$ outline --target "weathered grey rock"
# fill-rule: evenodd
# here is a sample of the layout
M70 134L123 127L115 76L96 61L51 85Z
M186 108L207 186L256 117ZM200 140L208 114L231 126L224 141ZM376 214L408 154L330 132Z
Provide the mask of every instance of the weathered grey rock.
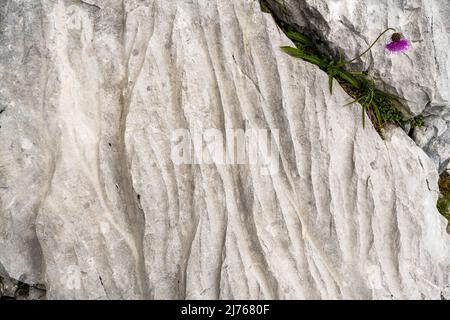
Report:
M425 151L432 158L439 170L439 172L443 172L447 169L450 169L450 125L449 127L450 119L450 112L447 116L430 116L425 119L425 127L417 128L414 132L414 138L418 145L425 150Z
M0 297L7 297L14 298L17 287L16 289L16 284L12 281L6 278L4 278L0 277Z
M18 281L14 279L8 278L0 277L0 298L6 299L25 300L38 300L45 299L45 288L41 285L29 285Z
M420 113L430 117L426 122L426 127L415 133L416 140L435 161L440 171L444 170L450 159L450 140L448 135L430 135L439 131L436 125L445 126L446 130L450 129L450 50L450 2L435 0L367 0L362 1L346 0L268 0L274 10L285 19L314 33L327 42L336 55L340 48L345 58L350 59L357 56L367 48L381 32L390 27L395 29L409 39L412 46L405 54L389 54L382 47L388 41L391 33L387 33L375 47L361 59L359 66L361 70L369 69L382 87L407 99L406 105L409 113L416 115ZM441 123L436 124L436 115Z
M233 298L370 298L414 298L439 299L449 283L450 240L444 219L436 210L438 174L432 162L401 129L389 128L384 142L370 125L363 129L359 106L342 107L349 98L337 85L333 97L328 93L327 75L313 66L282 53L278 46L291 44L267 14L262 14L256 0L91 1L9 1L1 10L0 100L7 108L0 116L1 175L0 204L0 274L29 283L45 283L48 299ZM277 174L262 175L259 166L222 164L178 165L171 160L171 135L178 128L199 128L253 128L279 130L280 167Z

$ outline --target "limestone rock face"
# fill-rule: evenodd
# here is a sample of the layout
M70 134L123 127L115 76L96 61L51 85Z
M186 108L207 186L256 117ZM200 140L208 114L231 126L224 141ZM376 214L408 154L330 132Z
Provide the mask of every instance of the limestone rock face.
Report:
M58 1L9 0L0 9L0 105L3 111L0 116L0 277L46 286L48 299L220 299L405 298L438 299L448 291L450 246L445 220L436 209L438 175L432 160L399 128L389 128L383 141L367 120L363 129L360 106L343 107L349 98L336 82L334 95L329 95L327 75L312 65L282 53L278 47L291 44L268 14L262 13L256 0ZM173 160L174 134L179 129L196 130L263 129L279 135L273 149L279 153L279 165L265 171L257 164L224 164L213 159L212 163L178 164Z
M438 168L439 172L450 171L450 108L447 113L438 113L438 115L432 115L432 114L425 118L425 126L416 129L413 134L414 139L419 146L431 157Z
M411 48L404 54L389 54L382 48L389 39L392 32L386 34L374 48L359 61L360 70L370 69L382 87L406 99L407 112L416 115L422 112L427 116L426 126L414 133L415 139L433 159L441 172L446 169L450 159L450 141L448 133L450 129L450 29L450 2L435 0L357 0L268 0L274 10L285 19L315 33L322 39L326 41L337 56L338 48L346 58L350 59L359 55L388 27L394 28L410 40Z

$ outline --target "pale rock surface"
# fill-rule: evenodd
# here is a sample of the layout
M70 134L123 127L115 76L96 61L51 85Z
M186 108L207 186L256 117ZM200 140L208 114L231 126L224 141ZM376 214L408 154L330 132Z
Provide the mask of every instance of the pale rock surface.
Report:
M363 129L359 106L343 107L349 98L337 85L333 97L328 94L327 75L312 65L283 54L278 46L291 44L268 15L261 13L258 2L249 0L61 1L9 1L0 8L0 104L5 109L0 116L0 276L34 284L46 284L48 299L235 298L328 298L387 299L411 298L440 299L449 283L450 239L446 231L446 221L436 210L438 174L431 160L401 129L390 128L383 141L370 125ZM207 128L279 129L280 168L277 174L262 176L258 165L175 165L171 159L171 135L177 128Z
M416 129L413 134L414 139L419 146L432 158L441 173L446 170L450 171L450 109L447 114L431 115L425 118L425 126Z
M359 63L360 70L370 69L381 87L406 99L407 112L416 115L422 112L428 117L425 128L414 132L415 141L429 154L441 172L447 167L450 160L450 34L450 1L432 0L286 0L267 0L280 17L318 35L322 39L326 41L337 56L338 49L341 49L345 58L350 59L359 55L388 27L394 28L411 41L411 48L404 54L388 54L383 48L384 44L389 41L392 32L388 32L369 53L363 56Z

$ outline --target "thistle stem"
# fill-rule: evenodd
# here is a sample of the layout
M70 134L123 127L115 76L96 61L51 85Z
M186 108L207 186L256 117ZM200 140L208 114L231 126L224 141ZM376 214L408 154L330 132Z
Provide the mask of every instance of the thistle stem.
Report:
M344 66L351 63L358 59L368 52L378 41L384 34L390 30L394 31L395 33L395 29L391 28L388 28L382 32L373 43L369 46L367 50L366 50L362 53L353 59L349 61L345 62Z

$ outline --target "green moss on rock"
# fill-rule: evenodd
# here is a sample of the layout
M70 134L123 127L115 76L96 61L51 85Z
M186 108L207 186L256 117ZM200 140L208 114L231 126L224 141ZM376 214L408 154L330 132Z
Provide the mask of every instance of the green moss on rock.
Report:
M438 200L437 207L440 213L450 221L450 175L447 171L440 176L439 183L439 187L441 194Z

